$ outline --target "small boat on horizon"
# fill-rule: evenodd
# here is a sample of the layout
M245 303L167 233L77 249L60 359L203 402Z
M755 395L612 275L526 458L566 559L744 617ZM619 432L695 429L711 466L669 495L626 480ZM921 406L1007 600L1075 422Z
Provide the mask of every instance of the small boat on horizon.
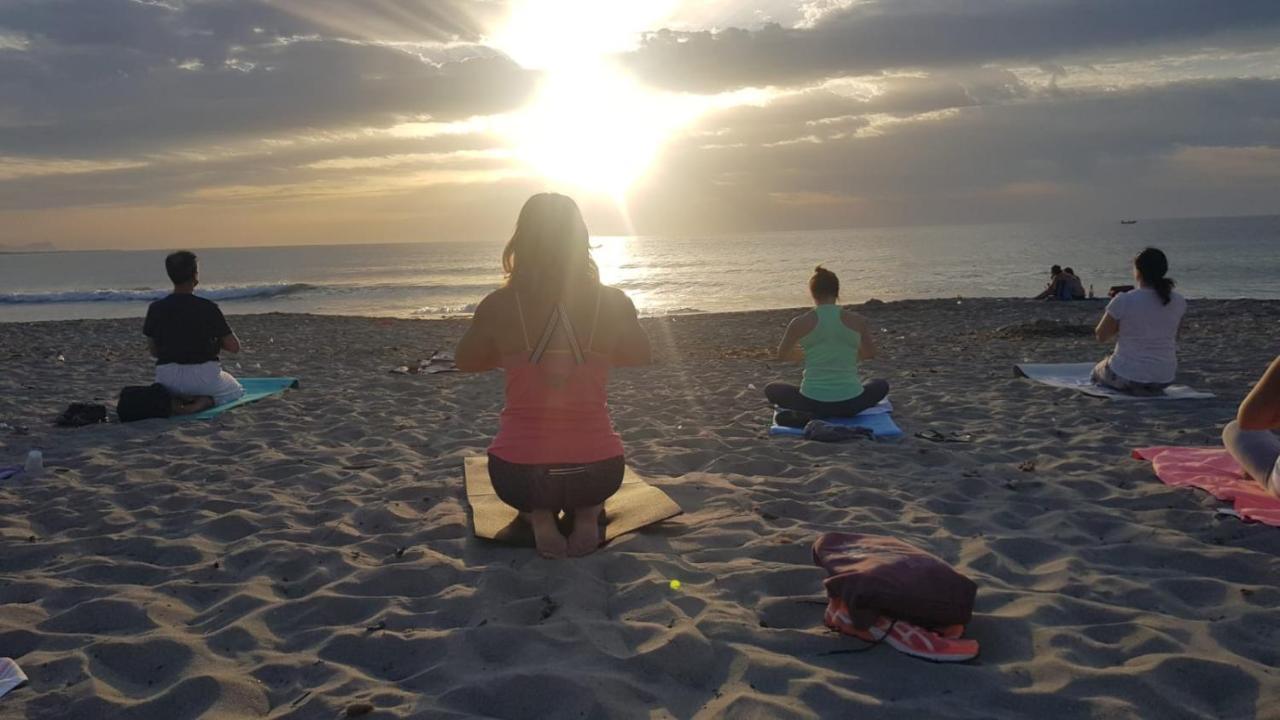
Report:
M1127 225L1136 224L1138 221L1134 219L1129 219L1125 220L1121 220L1120 223L1121 224Z

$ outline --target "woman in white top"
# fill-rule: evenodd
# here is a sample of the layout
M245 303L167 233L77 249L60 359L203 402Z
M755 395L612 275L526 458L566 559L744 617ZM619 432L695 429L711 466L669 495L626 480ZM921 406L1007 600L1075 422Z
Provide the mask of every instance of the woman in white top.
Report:
M1174 381L1177 368L1177 337L1181 321L1186 309L1186 299L1173 291L1174 281L1166 276L1168 264L1165 254L1156 248L1146 248L1134 258L1134 275L1138 288L1117 295L1112 299L1094 333L1100 342L1115 340L1115 351L1094 368L1092 378L1095 383L1133 395L1159 395Z

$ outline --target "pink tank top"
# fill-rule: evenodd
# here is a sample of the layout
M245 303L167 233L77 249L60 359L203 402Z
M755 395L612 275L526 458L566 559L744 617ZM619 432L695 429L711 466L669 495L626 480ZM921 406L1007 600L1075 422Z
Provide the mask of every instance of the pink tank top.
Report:
M500 417L499 430L488 451L506 462L521 464L588 464L624 455L621 438L613 429L607 406L607 386L610 367L609 356L593 351L594 333L600 305L599 294L586 352L581 348L563 303L555 305L538 345L531 347L519 294L516 300L526 347L525 351L504 356L502 366L506 372L505 405ZM570 345L568 350L547 349L558 327L563 327Z

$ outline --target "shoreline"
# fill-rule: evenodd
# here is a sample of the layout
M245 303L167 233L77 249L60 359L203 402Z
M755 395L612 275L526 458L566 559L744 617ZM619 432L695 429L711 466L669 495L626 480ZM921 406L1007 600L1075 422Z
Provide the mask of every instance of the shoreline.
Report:
M975 303L1038 303L1048 307L1060 306L1104 307L1111 298L1104 296L1072 301L1046 301L1020 296L957 296L908 298L889 300L874 298L852 303L841 303L844 307L856 310L925 303L953 303L957 301ZM452 321L469 319L472 313L413 314L377 314L318 312L299 312L284 310L257 310L249 312L236 312L236 304L242 300L215 300L227 317L300 316L329 318L382 319L414 321ZM786 311L802 311L809 306L790 306L754 308L738 310L702 310L695 308L679 308L671 311L653 312L639 311L642 319L697 316L732 315ZM8 320L0 317L0 326L52 323L140 320L144 317L148 301L137 301L135 314L111 317L89 317L29 320ZM1280 304L1280 298L1230 297L1187 297L1189 303L1210 303L1255 302ZM35 304L14 303L8 305L0 304L0 308L30 307ZM94 305L98 303L52 303L47 305L54 307L77 304ZM101 303L116 306L124 304L114 301Z
M956 296L943 298L907 298L895 300L882 300L875 298L853 303L840 303L844 307L857 311L873 311L877 308L922 304L963 302L980 303L1039 303L1049 307L1059 305L1090 307L1105 307L1108 297L1091 298L1065 303L1058 301L1041 301L1023 297ZM467 320L472 317L472 313L459 313L421 316L295 312L276 310L236 313L234 302L220 301L219 305L227 317L247 318L281 316L410 321L444 321L449 322ZM678 311L649 314L641 312L640 319L647 320L675 317L739 316L746 314L769 313L788 311L803 312L809 306L791 306L747 309L730 311L714 310L682 309ZM138 303L139 313L125 317L95 317L37 320L0 320L0 326L13 325L30 325L83 322L116 322L142 319L145 314L146 303ZM1253 302L1274 303L1280 308L1280 298L1188 298L1189 303Z
M45 476L0 486L0 648L26 670L32 682L0 700L5 716L88 720L118 714L169 718L332 718L365 701L379 718L580 716L597 717L888 717L1021 718L1262 717L1280 702L1273 629L1280 621L1280 531L1215 514L1220 504L1202 493L1165 486L1129 450L1150 445L1210 445L1275 353L1280 300L1192 300L1181 340L1179 381L1217 393L1215 399L1182 403L1114 403L1013 378L1013 363L1099 360L1106 348L1079 332L1096 324L1102 302L1050 303L1021 299L949 299L853 305L872 320L883 355L865 364L864 377L887 377L903 441L830 445L766 436L765 382L798 379L799 368L770 359L785 325L801 308L644 318L659 364L615 371L610 406L631 466L678 502L686 514L617 540L586 559L558 562L472 538L462 481L462 458L485 452L503 402L500 374L397 376L389 369L454 346L466 322L278 313L230 316L248 351L222 360L235 375L296 375L302 387L207 421L149 421L64 430L48 424L70 401L113 402L120 386L150 382L150 364L135 318L6 324L0 356L0 421L29 425L28 436L0 431L0 463L18 462L31 446L45 450ZM966 634L982 643L977 662L934 666L882 647L851 654L863 644L822 628L822 574L808 557L811 541L828 531L872 532L902 538L948 561L979 584L976 614ZM911 435L926 429L974 434L972 444L934 444Z

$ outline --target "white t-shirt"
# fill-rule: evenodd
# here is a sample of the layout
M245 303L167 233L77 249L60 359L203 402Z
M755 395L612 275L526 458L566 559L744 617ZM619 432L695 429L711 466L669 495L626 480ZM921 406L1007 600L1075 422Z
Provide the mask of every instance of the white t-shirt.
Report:
M1110 364L1112 371L1126 380L1144 383L1171 383L1176 375L1177 332L1186 308L1186 299L1174 291L1169 303L1165 306L1154 288L1139 288L1115 296L1105 311L1119 322L1119 332Z

